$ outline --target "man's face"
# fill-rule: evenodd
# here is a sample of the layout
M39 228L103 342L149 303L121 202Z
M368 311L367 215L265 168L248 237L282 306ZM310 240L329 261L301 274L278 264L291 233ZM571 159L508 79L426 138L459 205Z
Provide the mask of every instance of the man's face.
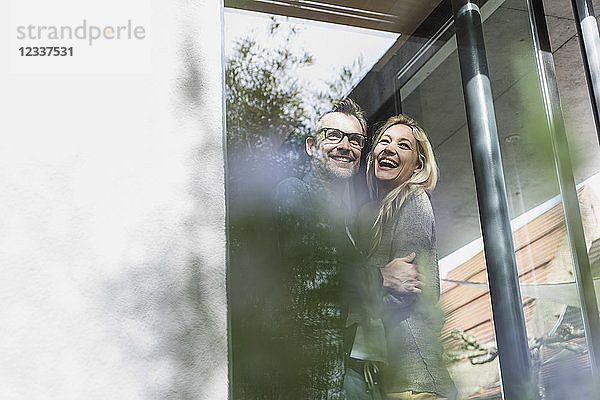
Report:
M349 180L357 171L359 166L361 154L361 148L350 143L348 136L344 136L340 142L335 143L325 138L324 133L321 133L314 138L308 138L306 142L306 150L309 156L312 158L311 165L327 178L333 180ZM320 120L318 129L327 128L334 128L346 133L358 133L363 134L361 126L358 120L353 116L335 112L327 114Z

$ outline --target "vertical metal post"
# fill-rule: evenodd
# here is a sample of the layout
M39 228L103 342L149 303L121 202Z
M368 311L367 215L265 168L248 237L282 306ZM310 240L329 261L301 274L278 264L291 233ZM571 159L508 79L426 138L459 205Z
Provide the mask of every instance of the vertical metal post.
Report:
M598 366L600 366L600 321L596 296L593 283L576 190L566 136L553 60L543 6L542 0L527 0L534 45L535 55L547 122L549 127L560 190L562 198L565 221L571 249L574 270L581 306L581 310L591 364L592 372L598 378Z
M456 31L456 36L471 148L486 262L502 379L504 398L510 400L535 399L535 391L532 384L529 350L519 286L515 255L509 216L505 184L486 56L479 7L467 0L452 0Z
M595 17L591 0L572 0L572 6L575 19L584 66L594 117L596 131L600 142L600 42L600 38L597 21Z

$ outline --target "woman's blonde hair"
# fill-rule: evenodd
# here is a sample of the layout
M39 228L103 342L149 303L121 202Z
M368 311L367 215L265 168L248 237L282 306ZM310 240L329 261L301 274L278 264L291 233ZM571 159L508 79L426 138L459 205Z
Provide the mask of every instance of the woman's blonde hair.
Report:
M371 255L379 245L382 238L383 226L392 220L409 194L419 189L430 191L434 189L438 176L438 169L432 147L423 128L412 118L403 114L390 117L376 133L372 148L367 157L367 164L366 179L372 199L380 199L381 201L378 215L372 227L372 241L370 251ZM373 153L376 145L385 132L394 125L404 125L410 128L415 138L419 163L419 170L415 171L410 178L391 191L382 199L380 198L379 189L375 175L375 160Z

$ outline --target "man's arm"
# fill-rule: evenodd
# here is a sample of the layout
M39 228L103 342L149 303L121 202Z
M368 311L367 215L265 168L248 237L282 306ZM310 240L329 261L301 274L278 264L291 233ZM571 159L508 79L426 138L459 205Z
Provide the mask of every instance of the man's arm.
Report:
M408 294L416 294L421 293L421 288L422 284L419 279L418 266L412 263L416 255L413 251L412 253L407 256L400 258L396 258L389 262L385 267L381 268L381 272L383 279L383 286L386 290L399 295Z
M418 270L419 266L412 263L415 257L414 252L404 257L398 257L389 262L381 271L383 278L383 292L382 302L386 310L391 311L396 315L404 315L415 302L421 291L422 282Z

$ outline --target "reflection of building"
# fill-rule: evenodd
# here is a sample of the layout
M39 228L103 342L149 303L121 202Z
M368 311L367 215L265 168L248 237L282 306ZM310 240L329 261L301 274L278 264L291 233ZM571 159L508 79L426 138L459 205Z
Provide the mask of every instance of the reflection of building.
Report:
M529 339L545 337L551 332L555 332L572 327L579 330L583 329L580 308L561 304L559 300L572 304L577 297L575 284L557 288L545 284L561 282L572 282L574 278L561 204L554 201L554 206L542 206L544 212L535 214L526 221L521 221L513 236L522 292L529 295L523 297L523 307ZM442 334L446 348L456 350L463 342L450 337L452 329L458 329L476 337L479 343L494 346L495 337L488 288L476 287L447 281L442 284L441 305L446 315L446 321ZM473 366L468 359L452 364L450 368L461 392L470 398L489 398L500 391L498 370L496 358L493 362ZM578 354L568 350L546 348L542 351L543 364L541 371L548 398L552 400L551 393L558 390L556 384L567 370L586 370L589 366L588 354ZM600 201L587 186L583 186L578 193L588 240L591 242L589 252L594 276L600 277L600 270L595 270L600 264L600 242L599 219ZM445 278L449 280L488 283L483 251L457 265ZM585 341L580 338L570 341L585 346Z

